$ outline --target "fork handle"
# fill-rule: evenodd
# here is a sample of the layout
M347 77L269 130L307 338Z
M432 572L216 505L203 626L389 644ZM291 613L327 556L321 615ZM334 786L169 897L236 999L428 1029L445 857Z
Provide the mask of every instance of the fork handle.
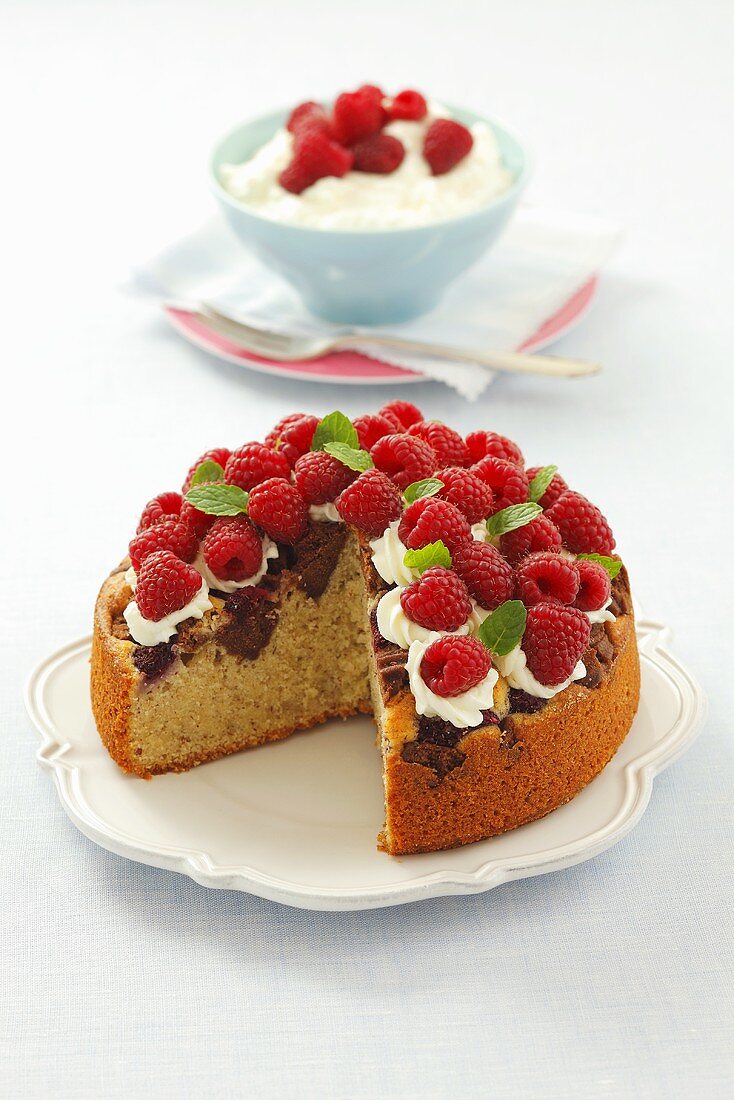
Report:
M350 336L335 337L331 342L332 348L384 347L427 355L433 358L473 363L495 371L536 374L558 377L579 377L599 373L601 365L591 361L555 356L549 356L517 352L492 352L468 350L439 345L429 344L404 338L378 334L354 334Z

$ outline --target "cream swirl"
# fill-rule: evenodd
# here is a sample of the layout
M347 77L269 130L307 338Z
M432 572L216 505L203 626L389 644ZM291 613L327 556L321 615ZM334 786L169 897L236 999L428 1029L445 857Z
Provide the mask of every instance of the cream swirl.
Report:
M586 674L586 668L582 661L578 662L569 678L560 684L551 686L542 684L538 681L527 666L527 657L519 645L504 656L498 656L494 658L501 675L506 678L510 687L521 690L532 696L545 699L550 699L565 689L573 682L583 678Z
M167 615L157 621L146 619L140 611L135 601L130 602L123 613L132 637L140 645L151 646L166 642L177 630L179 624L189 618L201 619L206 611L212 608L207 582L203 577L201 587L193 599L182 608Z
M386 583L406 585L412 582L414 578L413 571L404 564L404 559L407 549L398 536L399 520L395 520L388 526L383 535L369 542L372 553L372 562L377 572Z
M239 581L221 579L215 576L206 563L201 549L192 563L201 574L210 588L220 592L229 593L242 588L257 585L268 570L268 561L277 557L279 552L275 543L266 536L262 537L262 558L260 567L254 574L249 577Z
M584 612L587 616L592 624L616 621L616 616L609 610L612 600L611 596L608 601L600 609Z
M309 515L311 519L320 522L332 522L336 523L343 522L342 518L339 514L333 502L326 502L328 503L317 505L311 505L309 508Z
M494 688L499 678L497 671L492 667L485 678L478 684L459 695L448 697L439 696L429 688L421 674L421 665L426 651L432 643L443 636L433 631L425 641L417 640L413 641L408 649L407 665L410 687L415 700L416 713L429 717L438 717L458 728L468 728L481 725L484 720L483 711L491 708L493 704Z

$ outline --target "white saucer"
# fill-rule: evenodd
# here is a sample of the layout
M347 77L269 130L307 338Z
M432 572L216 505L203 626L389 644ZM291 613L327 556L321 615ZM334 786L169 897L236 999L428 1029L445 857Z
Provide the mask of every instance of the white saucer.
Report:
M694 679L666 650L667 629L644 618L638 622L643 687L640 709L625 743L601 775L572 802L544 818L505 835L454 850L396 859L376 850L375 839L383 820L381 778L371 719L337 721L266 747L207 764L182 775L162 775L148 782L124 775L108 756L97 736L89 703L89 639L78 641L53 654L32 673L26 693L27 710L42 739L37 759L54 777L63 808L81 831L104 848L143 863L183 873L211 888L242 890L286 904L314 910L355 910L380 907L443 895L479 893L506 881L566 867L590 858L615 843L638 822L649 800L654 776L684 752L703 724L706 700Z

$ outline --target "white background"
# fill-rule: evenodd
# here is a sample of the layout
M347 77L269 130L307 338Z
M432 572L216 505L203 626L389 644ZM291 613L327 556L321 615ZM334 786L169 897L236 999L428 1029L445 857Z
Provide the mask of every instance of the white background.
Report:
M0 277L3 281L2 659L0 663L2 879L3 1096L518 1097L707 1097L734 1085L732 858L731 579L732 256L734 252L731 133L734 6L728 0L647 2L304 2L0 2L0 102L2 106ZM386 395L265 380L206 358L170 333L152 308L119 293L129 267L212 213L203 164L213 139L242 117L367 81L416 87L504 118L525 136L538 161L528 200L603 215L626 226L626 243L606 274L593 314L560 348L604 361L603 376L573 385L515 379L498 382L474 408L432 383L409 390L426 411L465 429L486 425L518 438L532 461L556 461L571 482L604 505L646 612L673 624L677 651L703 681L712 701L708 729L686 758L657 780L647 816L628 839L590 864L481 895L365 914L307 914L235 894L218 894L103 852L74 831L33 759L34 739L20 702L23 677L49 650L87 632L100 578L121 556L141 506L153 493L177 484L191 459L211 444L244 442L288 411L362 410Z

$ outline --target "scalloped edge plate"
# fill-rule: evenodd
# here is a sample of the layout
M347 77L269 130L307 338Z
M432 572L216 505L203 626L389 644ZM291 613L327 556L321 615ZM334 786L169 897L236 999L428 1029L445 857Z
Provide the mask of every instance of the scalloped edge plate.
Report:
M506 834L457 849L396 859L375 850L375 836L382 823L381 777L371 720L362 717L328 724L254 751L238 754L179 775L164 775L147 782L123 774L109 758L96 734L88 697L89 638L74 642L46 658L30 676L26 689L26 708L41 740L37 760L53 776L63 808L80 831L105 849L146 864L183 873L206 887L239 890L300 908L337 911L376 908L440 896L480 893L507 881L569 867L592 857L616 843L639 821L649 801L654 777L687 750L704 723L707 700L693 677L667 650L668 629L643 617L637 625L642 671L641 707L625 743L597 779L569 803L540 820Z

